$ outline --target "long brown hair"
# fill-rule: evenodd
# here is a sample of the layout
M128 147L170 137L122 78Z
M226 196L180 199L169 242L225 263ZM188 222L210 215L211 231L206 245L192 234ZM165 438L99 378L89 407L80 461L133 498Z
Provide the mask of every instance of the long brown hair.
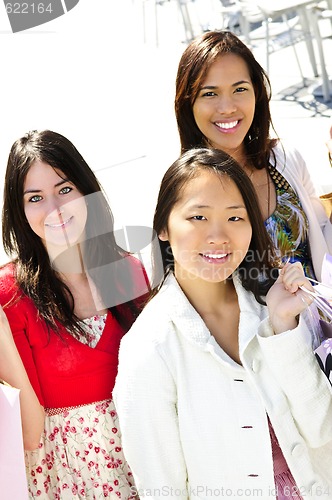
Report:
M260 303L264 303L262 298L274 282L278 274L276 268L279 264L276 258L273 244L267 232L262 218L256 193L250 180L243 170L231 156L221 150L202 148L187 150L172 164L165 174L162 180L154 216L153 228L157 236L167 227L170 214L178 200L185 185L200 174L203 170L212 172L217 176L227 176L234 181L242 196L252 228L252 236L249 248L246 256L239 267L238 272L244 288L251 291ZM174 270L174 259L169 242L158 240L160 244L153 247L153 263L160 261L159 257L161 252L163 268L165 277L170 269ZM159 269L154 269L154 274L160 274Z
M269 138L269 133L272 122L269 105L271 94L270 82L267 74L257 61L248 47L233 33L226 31L211 31L199 36L188 45L179 62L176 82L175 111L181 145L181 152L196 147L206 147L205 138L196 123L193 112L193 106L199 92L200 87L209 69L219 56L227 54L234 54L242 58L247 65L254 89L256 102L253 122L244 140L247 156L258 169L266 167L271 151L277 140Z
M21 291L35 303L40 315L45 321L48 327L58 332L58 322L73 332L83 333L78 319L74 313L74 301L71 292L54 268L44 244L31 228L25 216L23 194L26 176L33 162L39 160L62 172L65 178L74 184L81 194L87 197L95 193L93 208L87 206L86 234L84 244L87 268L102 298L108 293L105 302L114 316L126 327L130 316L137 315L138 311L134 301L128 301L128 289L132 284L132 276L130 266L121 265L121 272L118 265L128 254L117 245L114 235L112 212L96 176L73 144L65 137L58 133L48 130L30 132L13 144L9 155L5 179L2 225L3 245L7 254L14 259L16 280ZM102 234L95 228L107 228ZM108 262L112 264L106 267L108 271L105 275L105 266Z

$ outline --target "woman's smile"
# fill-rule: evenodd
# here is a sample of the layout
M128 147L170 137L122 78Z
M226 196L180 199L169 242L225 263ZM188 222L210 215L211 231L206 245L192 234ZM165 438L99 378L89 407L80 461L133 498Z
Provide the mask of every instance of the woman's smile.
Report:
M237 120L233 121L229 121L215 122L216 127L223 133L232 133L238 130L239 127L241 122L240 120Z
M59 223L49 223L45 222L45 226L48 227L55 229L59 228L63 228L69 224L69 222L71 222L73 218L73 216L71 216L65 220L62 220L62 218L60 215L59 218L61 222Z
M223 264L228 261L229 253L200 253L199 255L201 256L205 263L206 262L212 264Z

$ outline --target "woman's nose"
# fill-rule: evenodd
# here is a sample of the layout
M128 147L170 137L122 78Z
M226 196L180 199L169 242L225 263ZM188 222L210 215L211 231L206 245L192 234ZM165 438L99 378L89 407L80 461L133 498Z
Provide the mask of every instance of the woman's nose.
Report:
M61 204L59 204L58 200L51 198L48 202L46 211L47 213L46 217L51 220L58 221L61 216L63 212L63 208Z
M224 244L229 243L229 238L227 233L223 227L219 224L217 224L209 228L210 229L208 235L208 242L211 244Z
M228 114L232 113L237 110L236 104L233 98L229 96L224 95L219 97L217 106L218 112L222 113L223 114Z

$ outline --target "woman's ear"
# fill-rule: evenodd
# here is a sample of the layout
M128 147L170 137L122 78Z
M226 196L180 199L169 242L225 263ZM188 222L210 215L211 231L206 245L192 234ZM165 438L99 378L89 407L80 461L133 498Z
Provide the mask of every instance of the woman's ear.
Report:
M161 241L168 241L169 237L168 239L168 233L166 229L163 229L159 234L158 236Z

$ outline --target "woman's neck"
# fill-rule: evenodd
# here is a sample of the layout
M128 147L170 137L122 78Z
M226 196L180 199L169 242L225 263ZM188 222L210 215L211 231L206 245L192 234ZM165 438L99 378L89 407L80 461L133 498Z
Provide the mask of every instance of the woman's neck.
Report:
M244 143L242 143L239 147L232 149L228 149L224 148L223 150L227 153L244 169L249 162L247 156L246 149ZM216 147L209 143L210 147L212 145L212 147Z
M91 317L97 314L105 314L107 311L107 304L105 304L94 282L91 278L88 273L71 273L68 272L59 274L60 279L66 284L70 291L74 300L74 313L78 318L83 319Z
M80 246L70 248L70 260L64 259L65 256L61 255L61 261L57 260L55 269L62 282L67 286L71 293L74 300L74 311L76 316L81 319L88 318L96 314L103 314L107 312L108 305L104 303L97 287L95 283L85 268Z
M223 282L213 283L193 278L188 280L179 280L179 284L190 302L202 318L209 331L219 345L236 363L241 364L239 349L238 335L240 311L237 294L233 281L229 279Z
M234 299L234 294L236 295L235 287L231 279L220 282L208 282L199 278L189 277L189 279L178 279L175 272L175 276L180 286L190 302L197 311L203 318L205 314L212 314L219 311L232 300Z
M78 244L73 246L65 248L66 249L52 248L53 249L47 248L51 264L54 270L60 274L66 275L83 274L85 273L85 268L83 254L83 250L81 244Z

